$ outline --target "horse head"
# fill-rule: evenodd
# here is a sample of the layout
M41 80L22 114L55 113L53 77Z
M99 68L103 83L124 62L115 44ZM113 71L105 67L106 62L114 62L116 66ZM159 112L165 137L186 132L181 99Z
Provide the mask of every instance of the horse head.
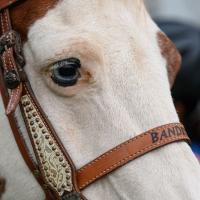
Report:
M66 1L46 0L30 0L11 8L11 19L13 27L23 36L23 49L26 62L25 69L34 92L41 106L51 122L64 146L69 153L78 169L101 154L121 143L151 128L165 124L179 121L173 102L170 90L181 62L180 56L174 45L159 29L152 20L147 11L142 0L122 0L118 1L110 0L70 0ZM169 200L198 199L200 186L199 182L200 174L199 166L187 144L182 142L171 144L148 154L126 165L87 188L84 193L88 198L93 200L104 199L136 199L140 200L151 199L159 200L164 199ZM38 189L31 199L42 199L43 193ZM30 174L25 179L23 183L34 183ZM36 191L37 183L34 188Z

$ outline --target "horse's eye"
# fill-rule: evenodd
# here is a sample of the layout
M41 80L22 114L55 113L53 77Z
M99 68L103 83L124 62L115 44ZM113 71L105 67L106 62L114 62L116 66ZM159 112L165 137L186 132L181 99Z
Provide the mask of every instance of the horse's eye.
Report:
M61 61L59 61L53 65L52 74L52 76L51 77L54 82L60 86L65 87L71 86L75 85L80 77L79 69L81 66L80 60L76 58L69 58Z

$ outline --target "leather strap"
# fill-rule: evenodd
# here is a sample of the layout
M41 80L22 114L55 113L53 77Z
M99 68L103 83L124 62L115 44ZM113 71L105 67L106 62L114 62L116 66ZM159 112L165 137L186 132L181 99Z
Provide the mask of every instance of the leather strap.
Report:
M14 3L20 0L0 0L0 10L2 10L10 6Z
M13 48L9 48L8 48L6 43L5 44L5 48L9 49L5 50L1 52L4 71L4 78L10 79L8 81L15 79L15 83L19 77L18 70L17 68L19 67L15 61L13 54ZM17 87L10 88L10 92L9 99L6 110L6 114L8 115L14 112L20 100L20 98L22 91L22 83L18 82L20 83L15 86ZM3 42L2 42L4 38L2 37L8 38L9 34L9 31L12 30L10 20L9 11L8 9L4 9L0 14L1 26L1 35L2 33L1 42L1 49L3 49L4 47L2 43L5 43Z
M183 125L178 123L171 123L173 124L164 125L153 129L146 132L127 141L110 150L94 160L80 169L79 168L77 177L79 188L83 189L93 182L109 173L135 159L149 152L158 148L166 145L173 142L181 141L185 141L190 142L190 140L185 130Z
M30 139L38 162L40 171L42 175L44 181L51 190L54 191L55 198L58 199L62 198L67 200L69 195L72 199L79 196L79 199L86 200L86 198L81 193L77 184L77 171L70 157L65 148L64 148L53 127L40 106L32 90L29 81L23 83L23 91L20 103L21 110Z

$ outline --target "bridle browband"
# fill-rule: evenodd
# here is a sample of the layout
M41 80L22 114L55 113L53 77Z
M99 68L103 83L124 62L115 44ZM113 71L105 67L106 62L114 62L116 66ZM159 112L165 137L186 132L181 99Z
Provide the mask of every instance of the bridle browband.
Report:
M0 20L1 24L0 51L1 58L0 75L0 87L3 100L10 126L19 149L27 165L32 172L34 176L45 192L47 200L59 199L64 200L86 200L81 191L89 185L102 177L131 161L155 149L173 142L180 141L190 141L182 124L175 123L164 125L150 130L123 143L105 153L80 169L76 169L75 165L66 150L63 146L55 131L38 102L31 88L29 81L23 68L25 64L22 51L22 46L19 34L12 30L9 13L9 6L20 0L6 1L8 0L0 0ZM15 117L15 109L19 105L36 158L37 162L33 160L18 126L17 120Z

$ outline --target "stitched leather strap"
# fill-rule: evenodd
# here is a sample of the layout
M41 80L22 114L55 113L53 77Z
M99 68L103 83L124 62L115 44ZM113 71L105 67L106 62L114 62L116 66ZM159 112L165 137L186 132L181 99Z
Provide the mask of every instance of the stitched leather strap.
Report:
M167 144L178 141L186 141L191 142L182 124L176 123L171 123L173 124L164 125L153 129L146 132L123 143L112 149L78 170L78 175L77 177L79 188L83 189L98 179L109 173L113 171L119 167L151 151Z
M18 71L17 67L17 63L15 61L13 54L13 48L9 48L3 52L2 53L2 59L4 71L4 77L9 76L9 77L18 76L17 71ZM10 95L6 110L6 114L8 115L14 112L20 100L20 98L22 91L22 85L20 82L18 86L11 89L10 91ZM9 33L10 30L12 29L11 26L9 14L9 10L8 9L4 9L0 14L1 30L1 34L3 35Z
M55 199L72 199L76 197L80 200L87 200L79 190L77 183L76 174L77 171L74 164L65 148L63 146L53 127L43 111L33 92L28 80L27 82L23 83L23 91L20 103L21 110L23 118L25 122L26 127L37 159L40 171L44 181L51 190L54 191Z

